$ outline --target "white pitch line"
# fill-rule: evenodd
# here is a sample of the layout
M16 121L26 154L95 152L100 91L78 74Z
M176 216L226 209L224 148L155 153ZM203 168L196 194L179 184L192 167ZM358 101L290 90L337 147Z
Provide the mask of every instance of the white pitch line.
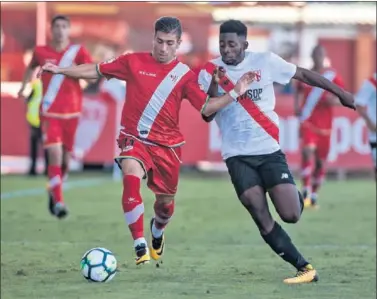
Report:
M21 190L6 192L2 192L1 195L1 200L6 200L15 198L20 197L25 197L29 196L42 195L46 193L46 189L42 188L38 187L40 188L33 188ZM83 179L74 181L68 182L64 182L63 187L64 190L68 190L77 188L88 187L100 184L107 180L104 179Z

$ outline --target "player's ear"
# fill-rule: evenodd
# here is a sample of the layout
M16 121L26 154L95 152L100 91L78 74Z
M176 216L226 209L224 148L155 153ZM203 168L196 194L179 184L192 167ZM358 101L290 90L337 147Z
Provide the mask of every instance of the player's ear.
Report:
M177 42L177 50L180 46L182 41L182 39L178 39Z
M248 41L244 41L244 48L243 46L244 50L247 50L249 45Z

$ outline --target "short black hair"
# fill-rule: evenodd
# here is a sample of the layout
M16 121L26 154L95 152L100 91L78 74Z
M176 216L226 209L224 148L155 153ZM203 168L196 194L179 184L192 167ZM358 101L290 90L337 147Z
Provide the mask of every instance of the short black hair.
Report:
M69 23L67 24L70 24L70 20L68 16L64 15L58 15L54 16L51 20L51 26L53 26L54 25L56 21L60 20L64 20L65 21Z
M165 16L156 20L154 28L155 30L155 34L158 31L166 33L175 33L179 39L182 35L182 28L181 23L179 19L174 17L169 17Z
M220 34L225 33L236 33L238 37L239 36L247 37L247 26L243 23L241 21L235 20L230 20L226 21L220 25Z
M326 53L326 51L324 47L320 44L318 44L313 48L312 52L312 56L315 52L320 51L324 51L322 52Z

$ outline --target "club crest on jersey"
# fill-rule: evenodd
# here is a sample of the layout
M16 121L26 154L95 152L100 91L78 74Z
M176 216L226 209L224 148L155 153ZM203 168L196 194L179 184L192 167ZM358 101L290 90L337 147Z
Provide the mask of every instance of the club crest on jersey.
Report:
M255 81L260 82L261 78L261 70L253 70L255 71L251 71L255 74Z
M178 79L178 76L174 74L170 74L170 78L175 84Z

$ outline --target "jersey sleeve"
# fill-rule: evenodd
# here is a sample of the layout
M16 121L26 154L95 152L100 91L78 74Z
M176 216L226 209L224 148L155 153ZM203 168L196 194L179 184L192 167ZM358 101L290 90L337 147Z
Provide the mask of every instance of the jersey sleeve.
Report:
M271 52L270 51L269 62L269 67L271 75L272 81L284 85L288 83L292 78L295 75L297 67L296 65L288 62L283 59L279 56Z
M208 97L208 96L204 90L200 87L197 81L197 76L191 71L190 77L186 82L184 86L183 94L186 99L191 103L193 107L199 111L201 111L202 108L206 101Z
M357 93L355 97L355 104L361 106L367 106L371 97L373 96L373 91L374 93L375 88L372 83L368 80L365 80L362 85L360 89Z
M89 52L85 47L81 47L80 50L78 60L78 64L88 64L93 62L92 58Z
M211 84L212 78L211 74L209 74L205 69L201 69L198 76L198 82L199 86L204 92L208 93L209 88Z
M130 69L130 54L125 54L113 59L97 64L97 71L100 75L105 77L108 79L114 78L127 81L130 77L131 74Z

